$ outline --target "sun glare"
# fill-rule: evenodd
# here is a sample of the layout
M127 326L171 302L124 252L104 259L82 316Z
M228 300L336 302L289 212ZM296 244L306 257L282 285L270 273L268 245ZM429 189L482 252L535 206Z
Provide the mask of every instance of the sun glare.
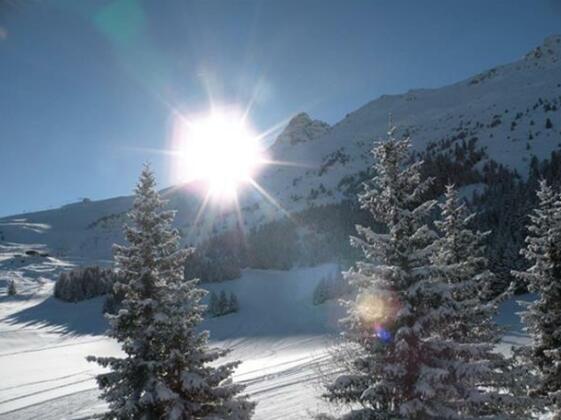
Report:
M179 153L179 159L175 175L183 182L201 181L208 189L208 193L214 198L226 198L235 197L237 191L244 183L251 183L252 177L264 161L263 150L257 136L247 124L241 113L214 110L206 115L187 120L183 118L177 122L174 144Z

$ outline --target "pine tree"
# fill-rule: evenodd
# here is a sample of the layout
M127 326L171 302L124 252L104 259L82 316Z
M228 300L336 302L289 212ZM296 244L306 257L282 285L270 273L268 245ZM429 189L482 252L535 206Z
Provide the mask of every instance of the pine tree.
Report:
M470 214L465 204L459 198L453 186L447 185L445 195L445 201L439 205L441 212L441 219L434 222L440 234L440 238L436 241L435 252L431 258L444 282L451 285L451 298L454 304L458 306L457 317L448 325L454 338L458 338L462 341L483 341L491 343L497 342L500 338L500 331L494 322L487 322L493 318L498 299L489 300L494 293L490 288L494 281L494 275L488 268L484 243L490 232L473 231L469 227L475 216L475 212ZM487 300L489 305L483 305Z
M451 369L455 377L457 411L463 416L479 417L494 414L507 414L524 418L530 415L533 405L525 396L526 386L522 379L529 377L529 373L501 354L494 351L495 346L499 343L503 332L494 320L500 302L506 295L490 300L491 292L490 287L493 283L493 274L488 270L484 242L489 232L472 231L469 227L475 215L469 212L458 196L453 186L447 185L445 195L445 201L439 205L441 209L441 220L434 222L442 236L436 241L435 251L431 258L443 284L440 306L445 308L446 316L442 324L436 326L436 331L440 336L442 348L455 357L455 366Z
M218 302L218 298L215 292L213 290L210 295L209 305L208 307L208 311L212 316L216 316L220 315L219 311Z
M7 291L8 296L13 296L17 295L17 291L16 287L15 282L14 280L10 280Z
M467 410L464 406L498 403L477 388L476 378L489 371L489 366L477 360L472 361L469 352L475 349L485 356L491 347L486 343L479 347L476 343L457 343L451 337L450 318L456 316L452 294L456 287L450 282L444 280L443 274L448 267L440 267L431 259L439 245L437 234L427 224L437 202L423 199L432 179L421 180L421 162L410 163L409 140L396 140L391 130L387 141L377 144L373 151L376 161L374 167L376 175L359 198L362 208L368 210L377 224L386 227L380 234L369 227L357 226L361 238L351 238L352 243L362 249L365 258L344 274L357 292L356 299L347 303L347 317L342 320L345 327L344 337L350 344L343 349L351 360L345 361L347 371L327 387L326 398L335 402L362 406L343 416L347 419L442 419L462 417ZM514 405L509 395L505 395L507 402Z
M155 188L155 179L149 167L145 167L140 177L133 208L128 214L133 226L125 226L125 236L130 246L115 246L115 261L121 275L114 288L123 292L124 299L117 315L108 315L111 323L110 336L120 342L126 357L88 357L111 371L98 375L97 382L110 409L105 418L132 419L245 419L251 416L255 405L242 396L237 396L244 386L233 384L230 378L238 362L228 363L220 366L210 365L227 352L208 347L208 332L198 332L196 328L201 322L205 307L200 302L206 292L197 287L197 280L183 281L183 271L187 251L178 247L179 236L177 231L171 228L174 212L163 210L164 203Z
M538 384L533 390L532 395L548 397L552 404L556 419L561 419L561 197L542 179L537 194L539 201L538 206L530 216L529 234L525 241L527 246L520 251L531 265L527 270L512 272L516 277L526 283L529 290L537 295L537 300L528 304L522 315L523 321L532 340L531 344L521 349L520 354L539 372L540 380Z
M329 297L328 285L325 277L322 277L320 281L316 286L313 293L313 303L314 305L318 305L323 303L327 301Z
M217 308L218 308L218 315L224 315L228 313L229 311L228 299L225 291L223 290L222 290L219 295Z
M426 220L436 203L421 198L430 185L430 180L421 180L420 162L408 165L410 144L409 140L396 140L391 130L387 141L378 143L373 151L376 162L373 169L376 175L359 197L360 206L371 213L374 222L387 227L383 233L374 232L370 227L356 226L362 238L352 237L350 242L363 250L365 260L357 262L345 275L351 286L357 290L356 299L347 303L347 317L342 320L345 327L344 338L355 347L348 370L327 387L326 399L346 404L360 404L362 408L351 412L344 418L353 419L425 418L443 416L442 408L438 401L449 393L446 385L448 372L441 367L426 331L427 325L433 321L433 313L422 293L430 286L432 270L428 259L436 234L426 225Z
M236 295L232 292L231 291L229 298L228 306L229 312L238 312L239 310L239 303Z

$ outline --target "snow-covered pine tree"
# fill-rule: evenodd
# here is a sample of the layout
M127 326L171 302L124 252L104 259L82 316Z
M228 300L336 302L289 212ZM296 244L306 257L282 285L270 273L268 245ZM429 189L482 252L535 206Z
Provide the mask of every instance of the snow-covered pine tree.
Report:
M485 250L484 241L490 232L472 231L469 226L476 214L468 211L464 202L460 200L454 186L447 185L443 202L439 204L441 211L441 217L435 223L440 235L431 258L443 282L450 285L450 296L447 296L456 312L445 326L446 332L452 339L462 342L473 342L496 343L500 338L500 330L497 324L491 321L496 307L497 300L490 300L492 293L490 287L493 282L493 273L488 270L488 263L484 255Z
M533 402L526 397L526 385L523 380L529 378L529 373L494 349L501 339L503 331L494 320L501 297L490 300L494 274L489 271L485 253L484 241L489 232L472 231L469 226L476 214L468 211L453 186L447 185L444 202L440 204L441 217L435 224L441 236L436 242L431 259L442 282L442 292L439 296L445 318L439 318L440 324L435 323L431 329L435 330L434 341L439 341L444 354L454 355L449 360L453 367L448 369L454 376L457 396L449 402L451 406L455 405L459 416L480 418L485 415L508 414L509 418L530 418Z
M13 296L17 295L17 291L16 287L15 280L11 279L8 285L7 292L8 296Z
M355 300L347 302L347 317L342 320L345 330L343 337L356 349L350 353L353 360L348 361L348 371L337 377L334 382L328 385L325 397L332 402L361 406L343 417L347 419L380 419L445 417L444 405L439 401L447 398L449 391L447 384L448 371L442 367L426 331L427 325L434 321L432 304L421 294L431 283L432 270L429 257L436 235L427 225L425 221L437 202L421 200L432 180L421 180L420 163L407 164L410 158L410 141L394 139L392 129L387 140L376 144L373 150L375 176L359 197L361 207L369 211L374 221L386 227L385 233L376 233L369 227L357 226L357 231L362 238L352 237L350 243L362 249L365 257L344 275L357 293Z
M201 321L205 308L200 302L205 292L197 286L197 280L183 281L183 272L187 251L179 248L179 234L170 226L175 213L163 210L164 203L155 188L155 177L147 165L140 176L133 208L128 214L133 226L125 226L125 235L129 246L115 246L115 260L121 276L115 287L125 295L118 315L109 316L111 327L109 334L121 344L125 357L89 357L90 360L110 369L96 378L110 409L104 416L109 419L248 419L255 407L245 396L238 396L243 386L231 383L231 375L239 362L228 363L219 366L209 365L227 352L208 347L208 333L195 330Z
M452 286L442 278L442 268L434 265L430 257L435 253L437 234L426 224L430 214L436 205L436 201L422 199L432 179L421 180L420 168L422 162L410 163L410 140L396 140L391 129L388 141L377 144L373 151L376 161L374 168L375 176L359 197L360 206L370 212L375 222L385 227L385 231L379 234L368 227L356 226L361 238L351 238L352 243L362 249L365 258L344 274L357 293L355 299L347 303L347 317L343 319L345 330L343 336L349 344L341 351L351 359L343 362L347 370L328 385L325 397L331 401L351 405L354 409L345 415L344 419L444 419L461 417L461 406L480 397L481 393L469 394L464 388L473 372L486 369L477 365L469 366L461 360L464 348L447 337L446 331L450 316L455 313L448 304ZM467 351L475 346L468 344Z
M537 299L527 305L522 315L523 321L532 340L529 345L520 349L520 353L539 373L540 379L532 394L547 397L551 403L555 419L561 419L561 197L542 179L537 193L539 201L538 206L530 216L526 246L520 252L532 266L525 271L514 271L513 275L527 284L529 290L537 295Z

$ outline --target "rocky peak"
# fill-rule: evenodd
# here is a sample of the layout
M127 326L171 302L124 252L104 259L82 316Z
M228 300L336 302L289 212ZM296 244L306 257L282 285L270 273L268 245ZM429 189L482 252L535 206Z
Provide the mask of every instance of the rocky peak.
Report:
M331 125L319 120L312 120L307 113L299 113L291 119L287 126L278 137L274 145L286 144L291 145L312 141L320 137L326 133L331 129Z
M561 57L561 35L551 35L544 40L543 44L535 48L527 54L523 57L528 61L535 60L557 62Z

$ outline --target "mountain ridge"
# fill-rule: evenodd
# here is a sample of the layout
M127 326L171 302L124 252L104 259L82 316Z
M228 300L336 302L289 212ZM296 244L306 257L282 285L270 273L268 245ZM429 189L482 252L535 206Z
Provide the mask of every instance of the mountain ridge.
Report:
M240 193L240 204L243 220L239 220L234 209L212 208L193 224L203 200L183 185L163 190L170 207L178 211L176 223L186 243L195 243L241 224L247 230L310 208L345 200L371 164L370 150L374 140L383 138L387 130L389 115L398 127L398 135L412 137L414 151L420 156L437 151L454 159L454 151L463 144L470 143L473 150L480 151L477 162L471 162L469 170L478 171L491 160L525 177L532 157L542 160L561 145L561 35L552 35L517 61L495 67L453 84L434 89L414 89L402 94L383 95L355 110L333 125L314 119L305 113L299 113L292 119L270 148L272 159L291 164L284 166L269 165L257 178L257 182L277 201L273 204L259 192L248 188ZM126 219L125 214L133 199L127 196L97 201L75 203L55 209L0 218L0 229L5 241L29 243L45 243L55 252L108 257L111 253L111 244L121 240L121 225Z

